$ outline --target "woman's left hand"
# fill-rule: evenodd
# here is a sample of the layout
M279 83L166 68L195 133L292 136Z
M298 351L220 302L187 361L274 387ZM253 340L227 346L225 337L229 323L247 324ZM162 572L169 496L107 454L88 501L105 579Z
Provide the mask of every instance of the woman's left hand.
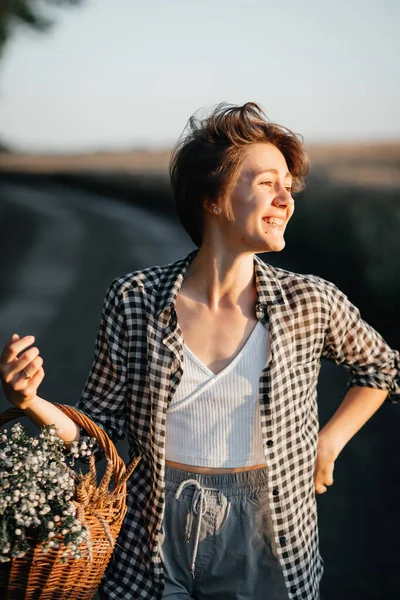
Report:
M337 456L332 448L323 438L319 436L316 463L314 476L315 490L316 493L321 494L327 491L327 486L331 486L334 480L333 478L334 466Z

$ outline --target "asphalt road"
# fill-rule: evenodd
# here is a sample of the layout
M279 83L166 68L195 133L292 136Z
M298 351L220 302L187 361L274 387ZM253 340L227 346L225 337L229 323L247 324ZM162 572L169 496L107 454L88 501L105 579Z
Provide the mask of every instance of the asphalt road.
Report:
M0 181L0 347L16 332L20 335L33 334L43 357L46 377L38 393L48 400L73 405L80 395L93 359L94 342L105 292L111 280L121 274L155 264L166 264L188 253L194 246L177 221L158 214L149 200L148 210L141 202L141 207L119 201L112 198L48 183L31 185ZM397 600L400 596L400 536L399 437L400 411L398 406L384 405L346 446L336 461L334 486L318 498L321 552L326 563L321 587L324 600ZM345 370L323 363L319 386L319 401L321 428L341 401L347 376ZM30 433L37 434L37 428L24 418L24 424ZM0 396L0 411L8 408L5 398ZM127 459L126 446L121 444L119 453Z

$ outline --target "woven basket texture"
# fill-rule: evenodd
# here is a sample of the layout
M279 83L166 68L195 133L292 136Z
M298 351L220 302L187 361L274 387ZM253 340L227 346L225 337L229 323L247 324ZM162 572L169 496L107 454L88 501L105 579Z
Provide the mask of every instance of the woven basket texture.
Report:
M109 436L89 418L71 406L53 403L95 439L104 451L107 462L107 467L101 482L97 485L95 462L94 455L89 458L90 469L88 473L77 475L73 501L77 507L77 516L87 527L90 533L90 544L81 544L82 559L75 559L70 556L65 564L60 560L65 545L61 542L58 549L50 548L46 553L41 550L41 544L35 541L33 528L27 533L34 546L21 557L13 557L10 562L0 563L0 600L91 600L95 595L110 559L127 511L126 500L126 482L142 457L138 456L126 467ZM24 416L24 412L16 408L11 408L0 414L0 427L10 421ZM112 491L109 484L112 477L114 485ZM53 540L59 540L57 533Z

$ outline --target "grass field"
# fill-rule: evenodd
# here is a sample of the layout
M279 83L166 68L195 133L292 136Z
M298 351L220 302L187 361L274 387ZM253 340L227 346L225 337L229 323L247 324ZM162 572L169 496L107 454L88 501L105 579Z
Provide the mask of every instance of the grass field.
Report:
M400 141L390 141L392 142L323 144L305 146L311 159L311 171L322 173L332 181L362 185L400 186ZM77 154L46 154L0 153L0 171L13 171L39 173L74 172L116 172L128 174L143 173L167 173L170 149L162 149L158 151L141 150L114 152L103 151Z

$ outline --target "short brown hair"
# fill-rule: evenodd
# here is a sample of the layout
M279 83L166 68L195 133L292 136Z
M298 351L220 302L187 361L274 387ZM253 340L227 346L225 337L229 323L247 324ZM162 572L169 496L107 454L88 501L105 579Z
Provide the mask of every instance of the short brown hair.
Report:
M203 230L203 203L205 199L219 204L228 219L232 219L229 201L230 195L234 188L240 168L244 159L244 148L253 143L266 142L274 144L284 155L289 171L293 178L292 193L297 193L305 187L304 178L309 170L309 158L304 149L302 136L279 124L269 121L260 106L253 102L248 102L242 106L231 105L224 102L217 105L207 118L199 118L195 114L190 117L181 137L172 150L169 170L176 211L182 225L197 246L201 246Z

